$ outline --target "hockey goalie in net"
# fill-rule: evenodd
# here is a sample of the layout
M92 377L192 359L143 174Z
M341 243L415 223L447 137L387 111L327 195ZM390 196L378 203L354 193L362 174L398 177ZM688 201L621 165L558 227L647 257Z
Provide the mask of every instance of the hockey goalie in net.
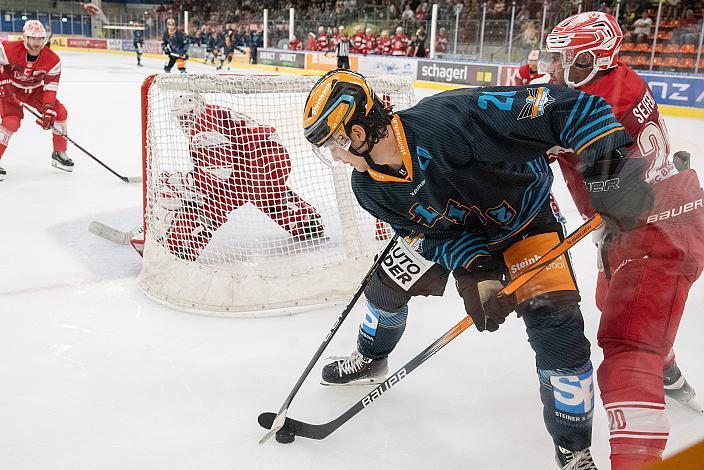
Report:
M281 142L275 128L259 123L245 114L220 106L206 103L205 99L195 92L179 93L172 109L182 131L188 136L189 152L194 169L187 172L162 172L157 183L156 205L162 213L162 235L157 237L175 256L192 261L197 258L216 232L227 220L233 210L249 202L255 206L296 239L305 240L324 237L324 229L321 217L315 208L303 199L286 184L291 170L290 155ZM141 252L143 240L133 240L132 245Z

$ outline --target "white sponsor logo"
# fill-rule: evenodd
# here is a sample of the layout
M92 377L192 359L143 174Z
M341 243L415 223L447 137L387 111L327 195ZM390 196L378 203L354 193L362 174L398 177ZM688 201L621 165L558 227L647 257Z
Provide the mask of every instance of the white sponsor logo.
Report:
M690 211L702 208L704 203L703 198L701 198L694 201L689 202L672 209L654 214L648 216L646 223L648 224L657 222L680 216L684 213L690 212Z
M368 395L364 397L362 401L363 407L367 407L375 400L397 383L401 380L406 377L407 374L405 368L402 368L383 383L375 389Z
M327 97L330 92L332 85L332 83L327 83L323 91L319 96L313 108L312 109L312 115L317 115L319 109Z
M533 256L529 258L527 258L520 262L512 265L510 268L511 273L514 274L518 272L518 271L531 265L536 263L540 258L540 256L536 255Z
M435 263L426 259L412 249L414 248L408 244L405 239L400 238L384 260L382 267L389 277L404 290L409 290Z

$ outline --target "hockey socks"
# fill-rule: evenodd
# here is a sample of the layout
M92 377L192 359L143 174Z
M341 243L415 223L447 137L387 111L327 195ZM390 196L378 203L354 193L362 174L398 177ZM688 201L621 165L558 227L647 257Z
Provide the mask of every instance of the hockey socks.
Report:
M393 350L399 341L405 329L408 312L408 308L406 304L398 312L388 312L367 301L367 306L363 320L359 331L357 347L359 352L364 356L368 358L380 358L388 356Z

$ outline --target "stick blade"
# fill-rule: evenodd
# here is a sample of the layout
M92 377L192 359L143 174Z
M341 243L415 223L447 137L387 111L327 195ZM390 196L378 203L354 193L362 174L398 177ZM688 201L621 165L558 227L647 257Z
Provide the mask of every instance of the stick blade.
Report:
M96 221L93 221L89 224L88 231L100 237L121 245L125 245L129 244L132 237L132 232L123 232Z
M259 441L260 445L265 443L283 427L287 419L286 416L287 410L282 410L279 415L269 412L263 413L259 415L258 420L259 424L264 428L269 430Z
M126 177L126 182L129 183L142 183L143 179L143 177L141 176L128 176L130 177Z

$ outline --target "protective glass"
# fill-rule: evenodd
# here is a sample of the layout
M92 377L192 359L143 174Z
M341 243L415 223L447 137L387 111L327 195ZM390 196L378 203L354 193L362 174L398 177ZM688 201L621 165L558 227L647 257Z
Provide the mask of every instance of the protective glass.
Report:
M315 155L327 166L331 168L342 165L344 163L335 157L338 152L348 151L351 145L351 140L345 133L341 126L324 144L319 147L313 145L312 148Z

